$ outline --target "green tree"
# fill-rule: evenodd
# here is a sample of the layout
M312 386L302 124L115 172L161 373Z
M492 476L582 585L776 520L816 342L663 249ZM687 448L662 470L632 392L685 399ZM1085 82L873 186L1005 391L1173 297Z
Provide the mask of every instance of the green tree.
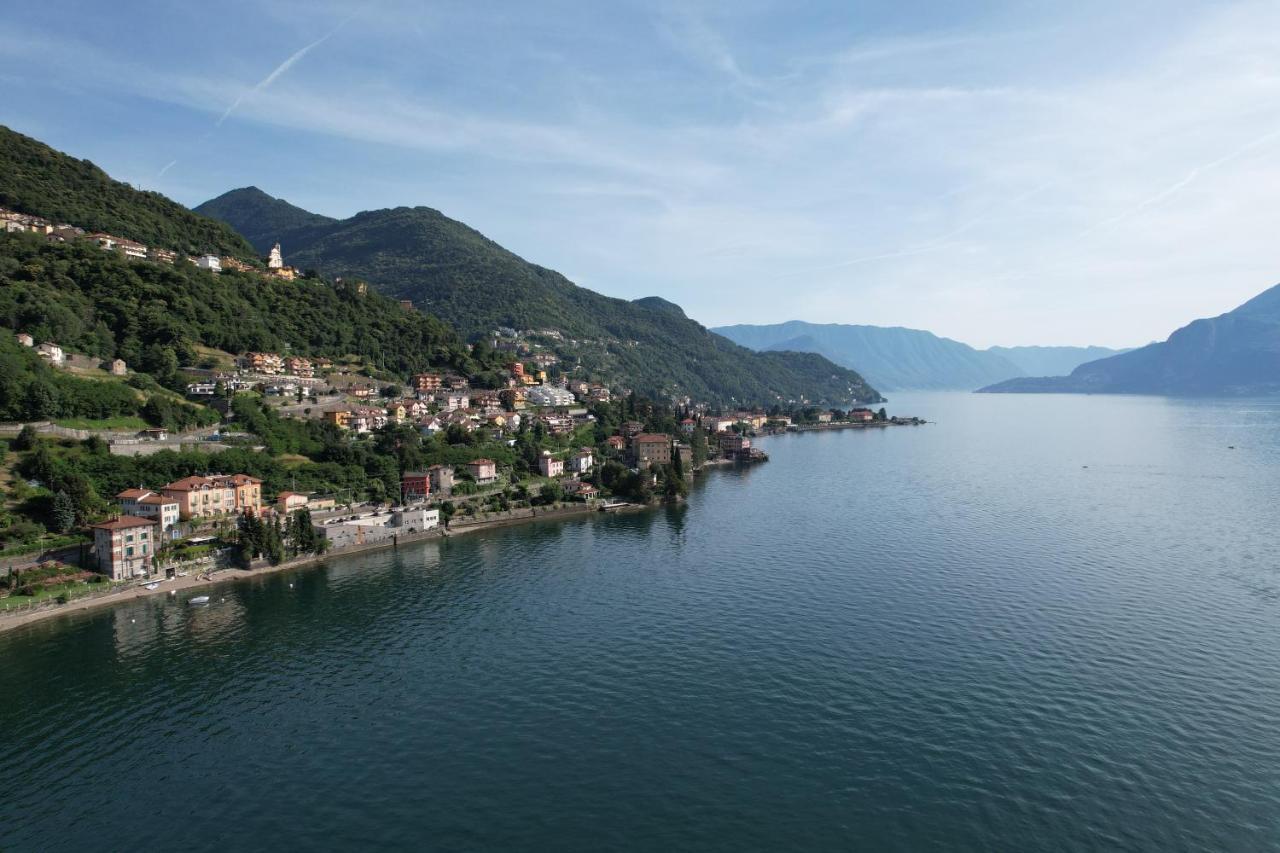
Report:
M50 519L55 532L62 534L69 533L75 526L77 513L75 504L65 491L59 490L53 497Z

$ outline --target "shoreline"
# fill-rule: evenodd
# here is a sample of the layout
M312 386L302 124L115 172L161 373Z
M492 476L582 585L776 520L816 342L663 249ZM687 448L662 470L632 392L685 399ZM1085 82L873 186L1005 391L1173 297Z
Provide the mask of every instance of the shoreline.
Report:
M487 530L546 520L557 520L653 509L649 505L627 504L604 513L597 504L579 506L564 506L539 512L537 508L530 508L527 515L514 515L501 518L484 518L476 522L400 536L372 543L358 545L317 555L307 555L284 561L274 566L264 562L248 569L229 568L217 569L207 578L200 577L200 573L160 581L160 586L150 591L140 584L73 600L65 604L52 604L13 614L0 613L0 634L28 625L65 615L93 610L143 598L214 586L223 583L245 581L289 570L313 567L331 558L352 556L435 540L445 540Z

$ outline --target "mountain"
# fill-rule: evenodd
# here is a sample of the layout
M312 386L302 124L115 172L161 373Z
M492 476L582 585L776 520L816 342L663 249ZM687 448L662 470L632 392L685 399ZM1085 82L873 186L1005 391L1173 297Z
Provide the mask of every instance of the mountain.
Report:
M1023 374L1017 366L1001 355L979 351L965 344L919 330L861 325L824 324L790 321L771 325L739 325L717 328L713 330L738 343L756 350L787 349L820 353L836 363L859 371L878 387L885 389L971 389Z
M1079 366L1067 376L1013 379L980 390L993 393L1118 393L1216 396L1265 394L1280 391L1280 284L1229 312L1214 318L1196 320L1174 332L1167 340Z
M279 240L290 265L320 270L328 276L365 278L379 291L443 318L471 339L483 338L501 327L552 332L542 338L579 375L631 386L640 393L725 402L768 404L801 400L832 403L879 400L879 394L857 373L810 354L789 353L757 354L705 329L668 301L651 296L634 302L608 297L577 286L560 274L524 260L468 226L427 207L406 207L362 212L342 221L318 217L250 187L229 192L196 208L249 235L260 252Z
M1023 375L1036 377L1066 375L1082 364L1130 351L1128 348L1120 350L1097 346L1074 347L1070 346L1021 346L1009 347L993 346L984 351L1001 356L1018 367Z
M16 131L0 125L0 206L70 224L190 254L212 253L246 259L256 254L248 242L224 223L198 215L158 193L140 191L111 178L91 162L73 158Z

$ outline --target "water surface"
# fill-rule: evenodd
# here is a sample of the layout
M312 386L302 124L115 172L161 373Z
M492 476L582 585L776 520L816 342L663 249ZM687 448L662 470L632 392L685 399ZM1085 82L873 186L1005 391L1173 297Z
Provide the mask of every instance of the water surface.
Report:
M0 849L332 849L404 847L585 850L1262 849L1280 846L1280 402L901 394L891 408L938 421L926 427L769 438L769 465L711 473L683 508L516 528L328 562L327 566L218 587L207 609L156 598L0 634Z

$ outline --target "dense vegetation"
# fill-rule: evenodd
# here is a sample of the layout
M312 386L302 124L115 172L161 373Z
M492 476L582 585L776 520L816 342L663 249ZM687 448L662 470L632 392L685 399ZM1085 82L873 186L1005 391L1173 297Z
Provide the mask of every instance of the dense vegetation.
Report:
M233 191L198 207L197 211L218 217L253 237L260 250L280 239L290 264L320 269L328 275L364 277L389 296L410 299L474 338L503 325L523 329L555 329L572 339L597 342L608 352L591 366L599 380L628 385L647 394L750 403L768 403L806 399L836 402L879 397L857 373L820 358L781 353L765 358L706 330L668 301L651 298L630 302L605 296L577 286L558 273L527 262L467 226L429 208L400 208L362 213L343 221L318 218L252 188Z
M198 215L158 193L140 191L109 177L105 172L87 160L77 160L6 127L0 125L0 206L69 224L191 254L211 253L247 258L255 257L253 249L240 235L222 223Z
M165 382L181 367L197 365L196 343L231 352L272 351L339 358L353 354L378 367L401 376L433 366L448 366L469 373L497 367L496 355L479 364L453 330L431 316L403 310L394 301L372 292L361 296L353 284L335 286L313 279L288 282L248 273L211 274L184 263L169 265L132 261L88 243L50 244L34 234L0 235L0 326L28 332L38 340L53 340L70 350L107 359L117 357Z

